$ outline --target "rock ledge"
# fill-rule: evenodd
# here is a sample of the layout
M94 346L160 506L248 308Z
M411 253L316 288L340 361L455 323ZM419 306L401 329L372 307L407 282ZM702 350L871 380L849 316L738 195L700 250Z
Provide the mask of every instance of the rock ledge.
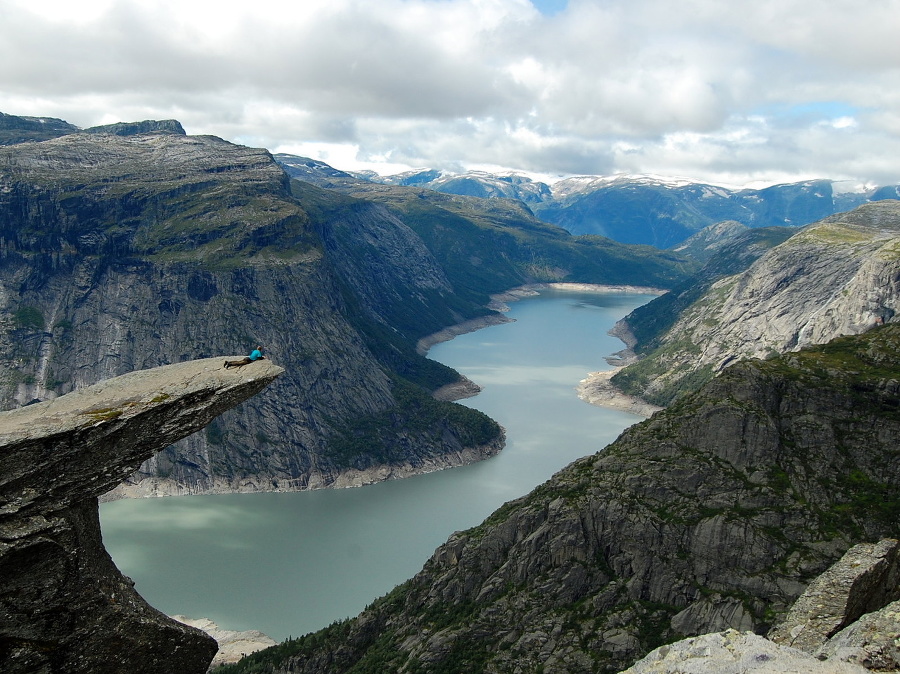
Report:
M177 623L147 604L133 589L133 583L119 572L103 546L98 513L98 497L128 477L143 461L174 442L204 427L216 416L260 391L284 370L266 361L225 371L222 357L188 362L130 373L49 401L0 414L0 669L6 674L38 672L106 673L129 671L205 672L217 649L215 641L198 630Z

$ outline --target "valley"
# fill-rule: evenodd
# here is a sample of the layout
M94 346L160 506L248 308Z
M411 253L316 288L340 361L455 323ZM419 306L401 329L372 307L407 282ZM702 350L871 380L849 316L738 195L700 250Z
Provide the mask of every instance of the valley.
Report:
M495 296L519 288L559 283L651 288L664 293L640 307L629 307L612 331L628 348L610 359L623 367L609 381L616 390L664 409L612 439L592 430L588 449L565 459L548 474L429 544L439 548L360 613L247 658L224 672L619 672L662 643L728 629L767 634L815 579L855 545L897 537L898 346L900 212L894 186L847 192L828 179L747 191L645 177L576 177L547 187L516 176L467 175L462 180L428 171L386 179L345 172L316 161L187 134L174 119L80 129L61 120L0 116L0 406L14 415L44 408L102 381L164 365L184 369L243 354L259 343L278 370L263 393L220 407L155 443L136 436L122 465L54 462L19 460L0 465L1 568L0 594L0 661L9 672L30 672L69 653L73 643L103 644L91 661L147 657L147 672L183 658L180 671L201 671L212 644L198 633L172 624L144 604L105 555L96 516L97 501L144 496L295 496L291 492L366 485L452 468L464 471L502 465L513 442L493 415L439 393L487 385L490 379L425 358L431 335L455 326L511 328ZM149 392L116 408L90 409L92 452L107 428L132 438L132 411L169 400ZM128 616L42 622L16 607L44 592L57 617L78 616L83 602L114 607L125 596ZM550 319L530 346L539 352L565 337L561 322ZM601 363L564 368L573 404L575 384ZM119 629L129 633L138 650L117 652ZM126 627L139 615L154 616L146 634ZM194 403L179 398L171 409L180 414Z
M497 456L465 466L352 489L311 490L299 493L210 495L159 499L126 499L103 504L100 510L105 545L122 572L134 579L140 595L168 614L212 617L221 627L236 630L257 629L280 641L317 630L353 615L416 573L438 546L454 532L475 526L503 503L523 495L574 460L592 453L641 417L591 407L576 399L574 386L583 371L594 364L595 354L612 353L622 344L605 333L615 321L649 296L615 293L545 291L510 304L511 322L466 334L433 347L431 357L448 364L484 388L465 403L489 415L505 428L506 446Z

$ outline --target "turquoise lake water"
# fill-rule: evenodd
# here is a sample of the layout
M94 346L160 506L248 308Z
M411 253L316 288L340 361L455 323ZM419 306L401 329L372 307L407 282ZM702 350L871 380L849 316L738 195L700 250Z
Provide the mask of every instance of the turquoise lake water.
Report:
M137 590L153 605L167 614L209 618L228 630L258 629L278 640L315 631L336 620L356 615L367 605L419 571L431 554L451 533L477 525L504 502L523 495L575 459L600 450L641 417L591 406L577 398L574 387L590 372L609 368L603 358L623 348L621 341L606 334L617 320L653 297L641 294L548 291L512 304L509 314L516 322L490 327L435 346L429 356L451 366L485 388L480 395L461 402L483 411L507 428L507 446L499 455L477 464L359 488L280 494L238 494L122 500L100 506L104 543L121 571L135 580Z

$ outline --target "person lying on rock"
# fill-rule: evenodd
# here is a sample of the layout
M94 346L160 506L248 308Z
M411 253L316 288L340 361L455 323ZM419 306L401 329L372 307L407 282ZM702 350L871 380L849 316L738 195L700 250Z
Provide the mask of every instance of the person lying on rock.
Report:
M262 346L257 346L249 355L240 360L226 360L223 368L228 369L231 367L240 367L258 360L267 359L262 353Z

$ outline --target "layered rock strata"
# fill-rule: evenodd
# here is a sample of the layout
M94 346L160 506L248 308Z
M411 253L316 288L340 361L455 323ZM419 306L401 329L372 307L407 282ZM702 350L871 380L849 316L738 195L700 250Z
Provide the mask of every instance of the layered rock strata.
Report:
M216 651L215 641L198 630L179 624L149 606L133 589L133 583L118 571L104 548L99 524L98 497L128 477L141 463L170 444L206 426L215 417L261 391L284 370L264 360L239 369L223 370L221 357L132 372L45 402L0 414L0 669L5 673L59 672L93 674L129 672L205 672Z

